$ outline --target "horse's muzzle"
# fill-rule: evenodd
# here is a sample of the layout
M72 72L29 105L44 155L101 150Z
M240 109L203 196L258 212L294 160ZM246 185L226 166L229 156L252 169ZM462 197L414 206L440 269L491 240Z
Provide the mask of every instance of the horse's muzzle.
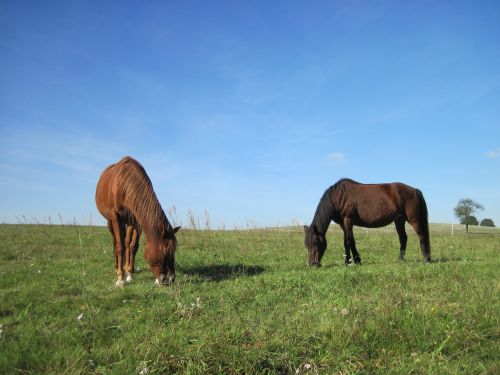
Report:
M155 280L155 284L161 286L173 284L175 281L175 274L173 275L167 275L161 274L160 277Z
M169 285L174 283L175 281L175 274L173 275L167 275L167 277L165 277L164 282L165 285Z

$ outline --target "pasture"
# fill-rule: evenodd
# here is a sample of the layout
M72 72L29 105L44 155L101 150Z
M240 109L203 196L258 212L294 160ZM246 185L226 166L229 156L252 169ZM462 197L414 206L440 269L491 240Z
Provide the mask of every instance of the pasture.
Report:
M161 288L153 284L153 275L143 257L143 241L137 257L138 271L134 282L120 289L115 287L115 274L110 235L105 227L30 225L0 225L0 373L109 374L208 374L356 374L360 373L467 374L500 373L500 230L476 227L466 236L462 227L455 228L455 236L451 237L449 225L431 225L432 264L424 264L415 233L407 225L408 245L406 262L399 262L399 242L393 226L375 230L355 228L356 241L363 261L361 266L343 266L343 238L338 226L331 225L327 235L329 244L320 269L308 268L302 228L259 229L239 231L180 230L178 234L177 276L175 285Z

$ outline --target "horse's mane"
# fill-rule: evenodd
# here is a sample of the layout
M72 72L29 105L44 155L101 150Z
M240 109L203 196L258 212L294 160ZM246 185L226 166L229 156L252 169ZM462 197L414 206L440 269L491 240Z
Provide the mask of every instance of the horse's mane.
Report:
M336 191L341 193L344 191L346 183L359 184L359 183L351 179L345 178L341 178L333 185L328 188L324 193L321 198L316 210L313 220L312 224L316 226L316 227L320 233L326 233L327 230L330 223L334 218L335 214L335 209L333 205L332 198L332 194Z
M330 187L331 188L335 189L340 188L346 183L358 184L360 183L356 181L348 178L340 178L335 184Z
M124 198L124 205L133 215L145 231L150 233L158 239L165 236L169 232L173 230L156 196L150 179L142 165L137 161L130 157L125 157L115 165L117 168L115 176L118 190Z
M337 187L334 185L328 188L324 193L317 207L313 220L312 225L316 226L317 230L321 233L326 233L329 225L333 217L334 209L331 198L332 190Z

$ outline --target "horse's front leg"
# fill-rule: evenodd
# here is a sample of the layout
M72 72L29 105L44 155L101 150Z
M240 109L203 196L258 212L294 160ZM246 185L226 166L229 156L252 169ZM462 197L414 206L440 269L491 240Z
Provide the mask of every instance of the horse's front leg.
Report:
M134 272L135 270L135 258L138 250L139 244L140 235L141 233L139 228L138 227L134 227L132 234L130 245L130 252L131 250L129 268L127 271L130 276L130 281L128 276L127 275L127 280L128 282L132 281Z
M112 232L114 236L114 244L115 248L114 250L117 279L115 284L117 287L121 287L124 285L123 278L123 264L125 252L125 248L124 244L125 240L125 230L123 222L120 218L116 213L112 213L111 217L110 217Z
M342 229L344 230L344 236L345 258L345 264L348 265L354 261L355 264L360 264L361 260L360 256L356 248L355 243L353 232L353 226L349 218L345 218ZM351 256L351 250L352 252L352 259Z
M357 250L355 243L353 232L352 228L351 227L351 232L350 243L353 259L355 264L361 264L361 258Z
M344 261L345 265L347 265L351 264L352 261L351 260L350 245L349 234L347 227L344 225L341 226L344 234L344 250L345 248Z

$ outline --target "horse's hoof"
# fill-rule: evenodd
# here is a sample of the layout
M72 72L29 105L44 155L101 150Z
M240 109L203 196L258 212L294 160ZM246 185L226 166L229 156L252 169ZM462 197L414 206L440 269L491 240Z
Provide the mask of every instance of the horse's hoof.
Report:
M127 275L126 279L126 283L130 283L134 280L133 279L132 275L128 274L130 275Z
M124 286L124 284L123 279L118 279L115 284L116 287L120 287L120 288Z

